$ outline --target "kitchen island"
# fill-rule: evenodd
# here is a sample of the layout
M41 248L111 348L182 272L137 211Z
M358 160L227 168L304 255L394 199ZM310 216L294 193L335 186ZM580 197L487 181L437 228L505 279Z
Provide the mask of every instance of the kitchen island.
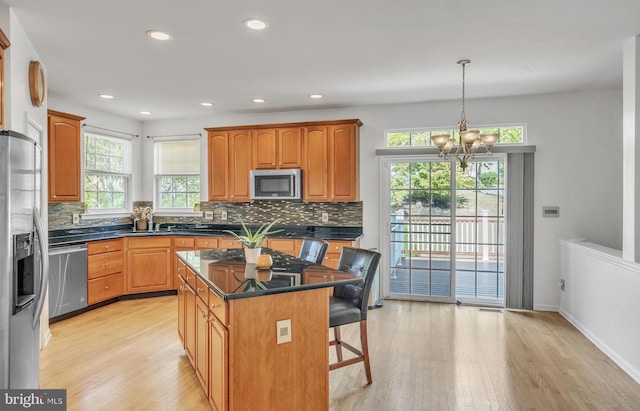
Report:
M262 249L272 256L273 264L270 270L257 270L253 264L246 264L243 249L210 250L177 252L178 306L179 313L178 332L189 360L213 408L217 410L245 410L249 409L272 410L327 410L329 397L328 312L329 293L334 285L362 282L358 277L320 265L310 263L274 250Z

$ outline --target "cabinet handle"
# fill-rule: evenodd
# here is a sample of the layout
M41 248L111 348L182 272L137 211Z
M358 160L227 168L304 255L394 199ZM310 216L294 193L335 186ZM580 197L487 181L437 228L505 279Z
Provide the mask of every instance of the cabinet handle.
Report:
M107 285L106 284L105 289L109 289L109 285Z
M194 278L192 276L187 276L186 278L188 282L191 278Z
M178 267L177 271L178 269L178 273L179 272L183 270L183 267Z
M206 318L209 316L207 314L203 312L201 315L202 315L202 318Z
M275 165L275 163L272 163L272 165ZM281 163L280 162L280 164L281 164Z
M111 247L109 245L105 245L105 248L108 249Z
M55 195L53 195L53 198L57 198L57 196Z
M198 293L202 292L204 289L200 287L198 287L197 290Z
M220 306L217 304L212 304L210 305L211 309L214 309Z
M104 267L108 267L109 266L109 262L108 262L104 264Z

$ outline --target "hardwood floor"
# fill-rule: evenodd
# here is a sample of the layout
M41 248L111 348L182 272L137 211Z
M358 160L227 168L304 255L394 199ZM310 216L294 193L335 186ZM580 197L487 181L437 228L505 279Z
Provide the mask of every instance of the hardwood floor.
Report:
M368 386L362 363L330 372L330 406L332 410L524 410L598 410L605 409L640 410L640 386L627 375L557 313L508 311L500 312L480 310L472 307L416 302L386 301L384 308L370 311L368 323L373 384ZM209 406L193 370L178 342L176 297L170 296L119 302L51 325L53 337L48 347L41 352L41 388L67 388L68 410L210 410ZM357 345L357 325L342 327L343 336ZM332 362L335 354L331 349Z

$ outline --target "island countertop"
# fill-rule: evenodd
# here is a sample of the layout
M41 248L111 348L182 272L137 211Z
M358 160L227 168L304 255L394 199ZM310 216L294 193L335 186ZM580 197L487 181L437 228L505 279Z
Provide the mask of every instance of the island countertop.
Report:
M363 278L317 264L308 262L278 251L262 247L262 254L270 254L274 263L269 270L257 270L255 264L246 263L244 255L244 249L224 249L189 251L179 251L175 254L225 301L244 298L329 287L341 284L355 284L362 283Z

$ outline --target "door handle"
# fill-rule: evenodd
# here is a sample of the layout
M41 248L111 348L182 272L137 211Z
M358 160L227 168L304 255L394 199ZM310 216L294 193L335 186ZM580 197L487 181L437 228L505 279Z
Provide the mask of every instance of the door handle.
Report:
M45 233L42 220L38 208L34 208L33 213L33 218L41 254L41 270L40 277L41 277L39 294L38 294L32 325L35 330L36 326L43 308L45 297L44 295L48 287L49 271L48 240L48 232L46 236Z

